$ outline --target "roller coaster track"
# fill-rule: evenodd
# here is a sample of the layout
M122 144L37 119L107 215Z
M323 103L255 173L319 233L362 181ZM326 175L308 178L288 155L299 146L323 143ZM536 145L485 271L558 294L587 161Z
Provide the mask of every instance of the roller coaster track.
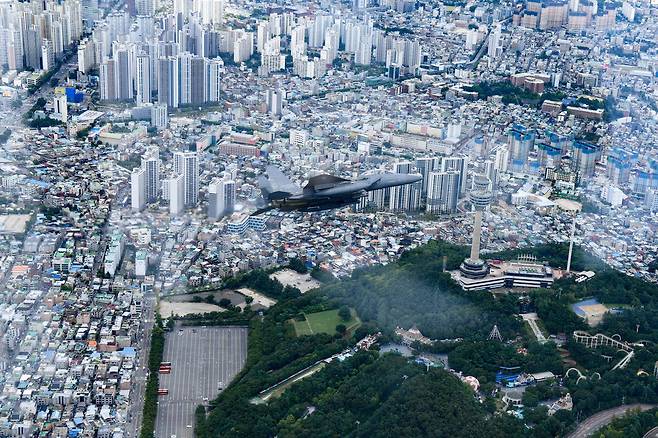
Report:
M626 367L635 354L634 349L634 345L621 341L619 335L614 335L612 337L599 333L594 335L581 331L574 331L573 336L575 341L583 344L589 348L596 348L600 346L608 346L616 348L620 351L627 353L618 363L613 366L612 370L621 369ZM620 339L614 339L615 336Z
M628 343L599 333L594 335L581 331L574 331L573 336L575 341L584 344L589 348L596 348L600 346L611 346L615 348L623 350L627 352L633 351L633 346Z

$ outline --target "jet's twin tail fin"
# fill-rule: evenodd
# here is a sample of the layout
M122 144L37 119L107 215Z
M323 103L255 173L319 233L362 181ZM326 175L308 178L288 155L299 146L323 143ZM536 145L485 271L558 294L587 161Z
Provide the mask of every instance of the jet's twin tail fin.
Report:
M344 182L350 181L350 180L332 175L326 174L321 174L310 178L304 187L304 193L314 193L321 190L334 187L338 184Z

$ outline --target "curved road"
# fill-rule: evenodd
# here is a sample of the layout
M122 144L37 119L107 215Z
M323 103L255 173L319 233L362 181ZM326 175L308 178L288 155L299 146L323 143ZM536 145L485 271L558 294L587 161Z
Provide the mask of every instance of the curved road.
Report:
M646 404L632 404L628 405L624 405L599 412L589 417L579 424L575 431L565 437L568 438L587 438L595 432L609 423L616 417L623 416L628 410L638 409L641 411L645 411L656 407L656 405Z
M643 437L644 438L653 438L658 437L658 427L654 427L646 433Z

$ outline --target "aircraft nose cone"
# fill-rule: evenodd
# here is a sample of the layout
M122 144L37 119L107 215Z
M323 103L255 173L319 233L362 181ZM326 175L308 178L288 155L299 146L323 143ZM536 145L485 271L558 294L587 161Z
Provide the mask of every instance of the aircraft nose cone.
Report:
M407 184L414 183L419 181L422 180L422 176L420 175L404 175L404 177L403 179L406 185Z

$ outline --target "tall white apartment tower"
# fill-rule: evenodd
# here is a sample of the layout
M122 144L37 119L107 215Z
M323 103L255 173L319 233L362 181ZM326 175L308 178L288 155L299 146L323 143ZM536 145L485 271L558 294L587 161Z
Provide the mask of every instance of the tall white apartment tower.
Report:
M183 52L178 55L179 66L180 104L188 104L192 102L192 59L195 56L187 52Z
M66 124L68 116L67 111L67 99L66 95L55 96L53 103L53 107L54 113L58 118L58 119Z
M158 61L158 103L167 105L168 107L175 108L179 107L180 101L179 67L179 66L177 57L169 56L171 57L161 58Z
M151 108L151 126L152 126L159 130L166 128L168 124L168 112L166 104L154 104Z
M219 199L221 203L220 206L224 214L229 214L233 212L235 208L236 196L236 185L234 180L224 180L222 182L220 194Z
M459 172L455 171L448 171L446 172L430 172L428 180L428 185L426 211L432 214L447 214L456 212L459 196Z
M417 171L423 176L422 183L422 192L424 195L427 193L428 179L430 173L439 169L441 161L439 157L418 157L415 164Z
M185 189L184 176L181 174L174 176L168 180L169 211L171 215L178 215L184 210L185 206L184 198L185 196Z
M282 109L282 104L284 93L284 91L280 89L268 89L266 92L266 102L268 111L271 115L276 116L281 115Z
M131 176L131 208L135 211L141 211L145 207L146 201L146 172L143 167L133 169Z
M502 46L501 25L497 22L494 27L489 36L487 50L488 57L490 62L501 56L502 52Z
M142 167L145 171L145 198L148 203L154 202L159 198L160 180L160 166L159 151L157 147L149 150L142 158Z
M41 48L42 54L41 53L42 65L42 70L47 71L54 67L54 63L55 55L53 49L53 45L49 39L43 39Z
M422 186L422 179L416 183L393 187L390 188L389 203L389 209L392 211L414 211L420 209ZM414 169L412 163L407 161L403 162L395 163L394 169L396 174L412 174Z
M501 173L505 173L508 171L509 163L510 152L507 146L504 146L496 151L494 165L496 170Z
M235 207L236 191L235 181L231 180L220 180L216 179L211 182L208 189L208 193L209 197L208 202L208 217L216 219L233 212Z
M212 180L208 187L208 201L207 214L209 218L216 219L220 217L219 205L218 199L220 188L221 181L217 180Z
M197 152L176 152L174 155L174 170L177 175L183 175L184 179L184 203L186 207L192 207L196 205L198 201L199 185L199 166Z
M220 98L221 84L221 74L224 64L221 58L205 59L205 75L204 100L207 102L219 102Z
M155 12L156 5L154 0L136 0L135 5L136 11L138 15L153 16Z
M460 196L464 194L466 190L467 171L468 165L468 156L455 156L451 157L447 157L443 158L441 165L441 172L455 171L459 172L459 192Z
M149 55L138 55L136 59L136 103L138 104L151 103L151 61Z

